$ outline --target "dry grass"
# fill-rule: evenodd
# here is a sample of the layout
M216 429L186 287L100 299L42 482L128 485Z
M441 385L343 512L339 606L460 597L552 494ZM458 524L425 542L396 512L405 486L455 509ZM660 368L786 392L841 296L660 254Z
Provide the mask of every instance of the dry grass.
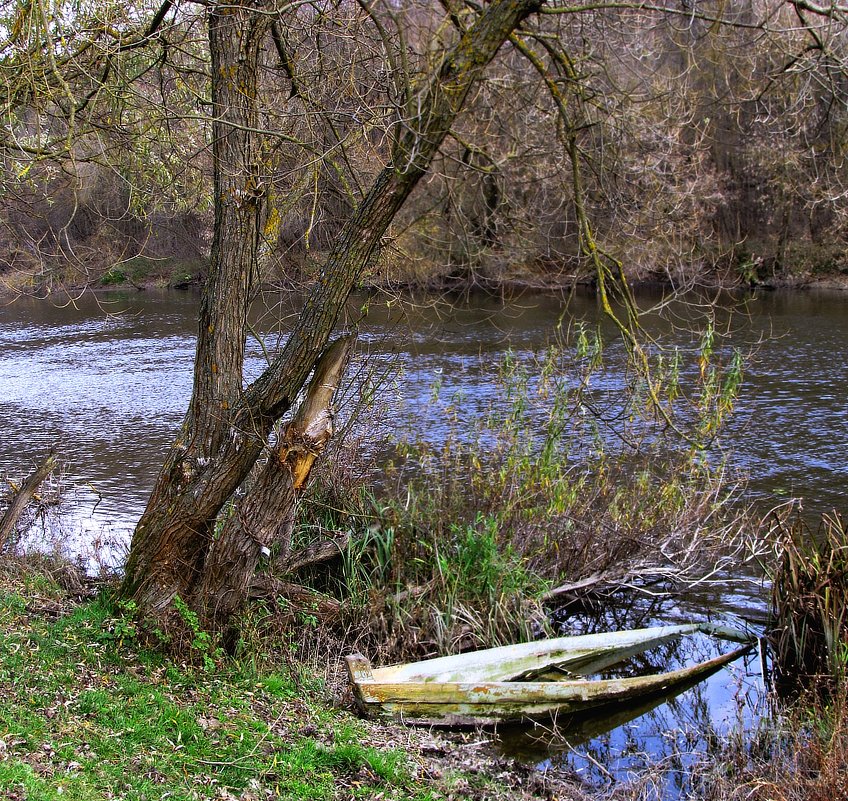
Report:
M848 797L848 709L844 685L838 696L825 705L818 694L810 693L795 702L792 707L762 722L759 731L745 740L736 739L725 744L703 758L692 771L699 776L695 797L704 801L846 801Z
M773 643L777 672L781 685L816 683L818 687L828 686L833 689L844 685L848 671L848 532L841 517L835 513L822 516L817 532L812 531L800 515L793 514L775 517L770 532L777 553L772 577Z

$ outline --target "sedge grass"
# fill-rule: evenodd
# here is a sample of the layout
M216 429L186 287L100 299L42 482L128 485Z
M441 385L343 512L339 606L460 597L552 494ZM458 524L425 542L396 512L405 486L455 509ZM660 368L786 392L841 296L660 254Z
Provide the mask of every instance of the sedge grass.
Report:
M836 512L822 517L817 531L813 531L800 515L774 517L771 534L777 551L772 578L773 641L778 678L783 685L818 683L832 688L842 686L848 678L848 531L841 517Z

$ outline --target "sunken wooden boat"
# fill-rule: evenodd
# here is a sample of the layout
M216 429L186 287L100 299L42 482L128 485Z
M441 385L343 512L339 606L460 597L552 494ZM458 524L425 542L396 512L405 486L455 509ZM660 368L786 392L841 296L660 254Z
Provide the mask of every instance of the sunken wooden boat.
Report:
M749 651L758 642L756 636L737 629L705 623L688 624L549 639L374 669L362 654L352 654L346 658L357 706L367 716L408 718L444 725L487 724L545 718L561 714L574 714L605 705L630 703L702 680ZM628 677L604 678L604 672L654 647L700 633L739 644L731 651L690 666L661 673Z

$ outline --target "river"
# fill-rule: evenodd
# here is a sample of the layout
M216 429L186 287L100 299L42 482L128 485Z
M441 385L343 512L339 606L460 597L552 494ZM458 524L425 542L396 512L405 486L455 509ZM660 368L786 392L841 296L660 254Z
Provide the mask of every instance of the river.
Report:
M57 443L67 467L64 480L74 525L90 535L127 535L139 516L166 449L180 423L190 392L198 298L193 293L147 293L85 296L64 304L21 298L0 308L0 472L20 477L51 444ZM749 491L762 507L797 496L811 513L842 507L848 476L848 325L845 321L846 298L842 294L769 292L752 297L735 319L735 339L745 346L759 342L747 365L740 400L722 441L733 465L749 477ZM482 407L496 392L493 372L508 347L525 359L549 343L563 312L563 300L548 296L525 296L505 303L489 299L469 304L407 304L373 299L360 328L360 351L397 378L384 392L394 406L390 416L398 426L417 429L437 438L443 424L429 399L437 381L444 397L458 392ZM568 318L595 321L597 314L593 300L583 296L570 299ZM287 318L272 302L269 312L256 318L271 342ZM262 366L262 350L252 341L248 349L247 373L255 375ZM693 345L687 331L674 335L685 349ZM659 333L668 341L670 329L663 324Z
M188 292L112 293L63 303L21 298L0 307L0 476L21 477L50 445L58 444L65 466L61 537L89 559L96 543L119 562L167 448L181 420L190 394L198 296ZM732 341L750 352L736 412L722 435L722 446L732 468L748 477L748 496L762 511L796 497L809 515L842 508L848 473L848 331L845 294L818 292L766 292L735 300ZM359 326L360 365L368 364L384 377L382 426L399 431L417 431L437 440L445 425L438 407L428 402L438 384L443 398L462 392L471 414L498 399L493 372L509 348L520 359L529 359L549 343L561 321L583 320L593 327L598 319L595 301L585 294L565 299L548 295L525 295L507 300L477 299L469 303L404 302L391 297L358 298L347 314ZM695 345L687 323L695 315L691 306L677 304L661 316L648 316L646 326L661 340L691 352ZM707 698L731 717L739 715L740 700L757 684L756 670L732 673L734 692L727 677L700 690L699 705ZM283 338L294 307L291 299L270 298L253 321L268 347ZM608 347L611 368L604 380L614 389L620 380L621 347ZM263 367L263 350L252 340L248 349L248 379ZM736 614L751 603L726 596L718 601ZM623 724L605 737L623 739L623 751L634 730ZM662 742L644 746L653 759ZM586 748L598 750L602 741L595 736ZM639 301L648 306L659 298L647 295ZM674 707L665 704L658 714L667 716ZM730 318L719 312L720 327ZM640 736L650 739L643 724Z

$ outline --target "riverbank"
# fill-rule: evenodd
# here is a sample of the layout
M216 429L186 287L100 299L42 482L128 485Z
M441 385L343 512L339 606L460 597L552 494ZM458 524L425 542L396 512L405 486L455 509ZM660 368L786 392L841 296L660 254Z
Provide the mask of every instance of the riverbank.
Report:
M526 292L566 292L578 287L593 287L593 274L563 265L524 263L495 269L457 270L439 264L418 270L402 267L381 269L363 278L361 288L366 291L380 291L466 295L476 293L499 295ZM745 256L721 259L717 266L688 265L673 273L635 268L628 275L632 288L716 289L817 290L848 291L848 268L831 256L811 259L798 256L791 265L778 268L762 259ZM170 289L183 290L203 285L209 267L207 259L186 260L137 258L82 274L72 272L67 274L47 269L41 272L10 269L0 274L0 298L20 295L42 297L55 293L77 295L88 290L99 292L115 289L144 291ZM316 257L310 263L293 266L287 273L281 273L267 281L268 290L307 288L321 261Z
M814 701L768 719L752 734L712 735L712 748L632 773L626 780L589 785L561 762L532 766L498 755L490 732L448 733L365 721L356 717L339 677L338 656L315 638L256 640L237 658L226 658L196 641L188 661L176 662L143 646L132 623L112 601L110 586L88 584L70 565L48 560L7 559L0 568L0 798L10 801L98 801L117 798L128 801L157 798L257 801L264 799L402 799L412 801L569 801L698 799L702 801L844 801L848 796L848 733L844 697L823 708Z
M587 485L576 465L584 465L582 451L568 447L563 458L552 448L550 464L539 465L527 461L520 447L494 448L503 436L516 446L529 445L543 429L522 429L529 421L548 419L529 412L526 403L534 399L547 408L558 408L554 384L541 394L533 376L551 376L551 331L555 331L561 310L560 300L542 297L539 310L524 302L514 306L490 298L487 305L467 307L452 303L450 317L426 307L412 310L421 317L415 327L408 325L410 310L401 317L396 306L372 310L372 317L384 312L379 329L363 330L363 340L370 343L369 358L379 363L385 354L398 352L399 344L414 340L419 344L401 363L405 366L406 401L412 412L406 423L417 434L408 444L413 447L426 432L434 441L421 444L420 456L440 457L445 442L453 443L445 454L458 460L453 483L431 482L441 494L430 493L425 486L411 495L406 481L397 481L402 503L389 506L375 527L360 527L369 534L363 545L364 562L347 564L354 569L343 577L351 591L359 578L370 581L356 597L373 610L375 570L385 586L385 599L397 608L399 586L412 591L404 596L409 609L417 615L383 616L377 608L375 623L393 622L389 632L375 627L374 640L390 646L399 639L396 621L403 618L408 628L407 642L421 642L430 650L436 636L444 636L452 647L474 647L464 627L467 619L499 624L510 621L500 613L518 610L521 620L528 620L522 608L491 603L490 598L502 599L506 588L523 598L544 590L533 572L544 567L524 545L549 542L543 527L556 523L556 515L546 508L527 514L514 501L541 503L573 503L571 496L586 501L586 511L578 518L570 505L558 510L563 525L558 527L558 540L564 545L585 543L580 552L594 558L605 555L613 545L625 561L635 559L634 542L655 548L658 534L688 530L678 524L679 518L657 519L657 498L666 498L668 508L677 509L674 481L657 486L648 473L633 489L639 494L622 494L628 486L609 470L588 470L586 475L606 475L603 485ZM0 379L8 400L5 445L16 470L23 454L33 453L41 438L56 439L56 428L71 426L67 440L73 442L75 459L90 458L92 464L67 475L68 481L97 493L89 503L77 493L68 498L74 518L65 518L59 529L96 524L98 534L116 530L121 515L136 520L149 488L151 477L161 464L162 454L181 418L189 390L196 324L196 294L171 292L151 297L152 293L123 292L112 297L127 314L107 316L93 298L85 298L76 306L60 310L52 304L26 300L5 308L4 333L8 346L4 349ZM801 297L803 304L791 321L782 321L787 301L799 299L777 293L762 293L755 304L767 309L762 323L782 349L774 356L763 348L745 376L745 389L762 401L755 415L749 406L742 428L733 428L730 438L738 449L754 442L767 446L755 462L745 462L750 473L761 480L766 468L776 471L771 484L758 490L770 496L787 488L808 488L809 498L824 498L823 484L809 484L815 466L829 478L832 498L844 499L843 459L834 444L845 440L837 426L844 423L844 402L833 390L843 379L832 371L842 349L844 312L841 302L829 305L811 294ZM295 660L287 649L279 649L266 660L266 644L234 666L207 652L215 665L212 673L202 664L175 667L177 678L134 668L132 660L161 660L156 654L147 655L135 642L130 629L113 607L97 612L79 612L88 622L72 636L77 640L89 640L97 646L95 657L108 666L106 676L92 680L94 689L103 684L109 694L115 688L139 708L164 677L178 686L172 693L182 693L216 707L212 715L218 721L220 710L239 709L244 701L227 700L257 694L254 676L279 675L282 666L295 675L318 711L305 713L297 706L292 714L321 718L325 707L334 710L342 692L333 690L336 672L317 667L316 653L299 642ZM778 789L763 798L816 798L811 795L790 795L779 773L764 774L763 742L758 733L739 735L739 748L734 752L702 721L704 739L717 743L715 753L708 754L703 774L725 776L724 795L718 792L719 780L712 775L710 788L699 790L699 798L733 798L737 782L761 780ZM412 761L437 756L435 771L455 773L452 760L485 753L485 767L463 769L468 783L481 775L497 777L508 771L514 788L527 779L529 768L502 761L488 752L488 738L478 734L464 744L450 740L441 745L414 745L399 728L395 734L367 727L357 730L356 742L376 743L376 747L398 742ZM495 791L474 785L460 794L449 785L394 779L368 783L356 777L362 763L349 775L346 769L329 768L332 782L367 794L401 798L438 797L496 798ZM58 650L49 644L63 641L66 623L57 620L42 622L25 597L23 613L31 632L19 631L9 656L37 648L55 662L67 655L78 664L95 664L74 645L66 643ZM32 704L33 688L18 699L15 678L25 671L37 676L32 685L47 685L50 681L37 673L49 666L20 661L7 668L4 687L19 709L41 709L41 699ZM470 419L489 426L476 441L483 444L465 459L450 432L469 434L468 417L457 417L457 402L463 396L482 399L471 408ZM240 760L242 752L223 759L210 753L220 746L205 740L205 750L194 754L194 762L171 770L171 782L187 799L183 775L200 776L198 764ZM335 495L318 496L313 519L306 531L347 531L351 522L326 520L326 509L342 509ZM243 675L244 662L254 671L237 688L224 691L225 699L211 698L203 685L229 681L231 674ZM809 715L790 731L787 740L805 747L809 744ZM804 436L796 438L803 450L791 451L776 435L785 434L800 420ZM501 452L511 468L502 473L472 457ZM52 733L48 745L62 742L67 730L86 727L88 718L77 716L65 728ZM712 503L702 507L707 514L684 514L683 522L717 521ZM621 396L613 367L602 378L612 400ZM769 740L768 745L782 760L773 764L782 766L797 754ZM475 595L480 607L455 604L457 588ZM251 787L232 778L232 787L224 792L250 797ZM424 547L435 538L421 536L422 532L439 534L438 562L433 561L435 552ZM813 741L819 753L839 765L829 744ZM348 797L320 795L330 790L309 784L304 797ZM633 781L659 782L660 767L653 774L640 772ZM433 613L450 608L454 611L455 628L445 627L446 617ZM322 732L324 746L349 743L340 735L328 736ZM575 344L584 357L595 350L589 338ZM513 399L513 406L499 410L486 404L507 397ZM155 758L169 750L170 746L158 740L151 745ZM168 740L181 750L180 731L168 728ZM141 697L122 689L125 683L138 681L144 675L138 686ZM797 411L802 392L809 392L810 398L803 415ZM505 542L496 536L499 531L527 534ZM616 798L641 797L615 784ZM355 460L344 455L333 462L351 470ZM738 765L731 774L723 773L720 758ZM297 736L288 730L278 744L281 750ZM130 773L137 766L125 755L119 764ZM257 346L249 356L258 370L262 355ZM328 491L347 486L344 473L338 482L329 482ZM514 476L516 491L505 491L501 482ZM808 373L775 372L775 367L796 369L801 364ZM818 768L799 762L805 776L814 776ZM296 790L285 785L277 797L295 797ZM575 376L575 369L555 369L553 376ZM712 597L703 604L714 611L722 600ZM198 707L191 707L194 718L211 716ZM662 472L672 479L681 477L681 470L671 469ZM53 798L43 787L29 797ZM120 732L123 719L109 709L104 715L118 721ZM567 415L567 420L590 422L586 415ZM563 552L562 561L572 569L576 562ZM229 739L241 737L245 726L233 730ZM749 752L758 772L748 773ZM804 478L784 472L792 464ZM440 580L435 588L428 580L438 573ZM435 458L434 477L443 475ZM583 312L596 310L590 298ZM343 720L357 722L342 708ZM308 614L299 629L310 629ZM48 401L57 403L55 412L44 406ZM53 779L65 775L54 765ZM493 615L484 619L476 613L480 609ZM401 432L401 416L391 418ZM72 611L61 615L62 621L78 613ZM476 493L476 503L468 503L471 491ZM273 795L275 788L268 785L262 791ZM357 640L353 637L344 643L350 648ZM552 425L552 435L560 431L562 426ZM533 483L515 483L524 476ZM274 717L262 723L267 731ZM507 499L510 509L496 504ZM275 716L283 712L283 706L277 706ZM63 413L73 407L72 417ZM663 464L652 459L653 468ZM600 536L604 548L596 547ZM40 749L43 740L33 740ZM754 429L762 420L763 430ZM79 792L80 799L92 797ZM322 764L309 770L323 770ZM816 729L815 736L827 734ZM801 330L804 337L792 335ZM512 546L523 546L518 553Z
M445 736L433 731L367 722L356 717L338 675L339 664L289 650L295 643L269 645L232 659L194 649L195 663L174 662L138 642L134 626L112 602L110 586L87 584L69 564L7 560L0 571L0 798L19 801L179 798L184 799L313 799L484 799L518 801L587 798L575 779L556 770L540 773L483 747L490 739L475 732Z

